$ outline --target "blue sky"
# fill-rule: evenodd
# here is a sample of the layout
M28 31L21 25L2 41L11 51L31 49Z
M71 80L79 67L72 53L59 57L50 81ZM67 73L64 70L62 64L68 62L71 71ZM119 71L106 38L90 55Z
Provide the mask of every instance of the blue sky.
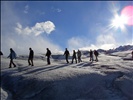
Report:
M1 4L1 48L3 52L7 53L11 47L16 50L19 54L22 53L27 53L29 47L32 47L36 52L41 53L45 53L47 47L51 49L52 52L64 51L66 47L71 51L75 48L75 50L80 49L86 50L102 48L103 49L109 49L114 48L120 45L133 44L133 24L129 25L118 18L114 23L112 22L115 18L116 15L120 16L123 9L128 6L133 6L133 1L2 1ZM132 10L129 12L133 11L133 8Z

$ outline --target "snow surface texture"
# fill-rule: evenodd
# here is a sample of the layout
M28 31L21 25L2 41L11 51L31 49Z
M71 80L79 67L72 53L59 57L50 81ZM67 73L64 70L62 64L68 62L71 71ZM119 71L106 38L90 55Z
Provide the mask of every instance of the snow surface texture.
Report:
M84 55L82 58L83 62L79 63L67 64L66 63L65 59L61 56L58 55L56 58L55 54L51 60L52 65L47 65L45 56L40 54L39 54L35 56L34 61L34 66L28 66L27 57L29 56L25 55L22 55L13 61L17 64L17 68L8 68L9 66L9 59L5 57L1 57L1 100L133 100L133 60L127 60L123 60L123 58L129 58L131 59L131 51L126 51L124 52L116 52L109 55L104 54L100 54L98 58L99 58L99 62L94 62L96 61L91 62L89 61L89 57ZM71 59L68 60L71 61Z

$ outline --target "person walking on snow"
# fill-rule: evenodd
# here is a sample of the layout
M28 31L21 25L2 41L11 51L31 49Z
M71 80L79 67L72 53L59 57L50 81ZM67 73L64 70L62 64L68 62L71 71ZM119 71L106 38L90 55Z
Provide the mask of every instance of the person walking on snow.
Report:
M90 50L90 61L93 61L93 52L94 51Z
M45 49L47 50L46 54L47 58L47 64L50 65L51 63L50 62L51 50L50 52L49 48Z
M94 54L96 58L95 62L96 61L98 61L98 56L99 54L97 50L94 50Z
M13 59L16 59L16 55L15 51L11 48L10 49L10 53L8 57L9 59L10 57L10 61L9 68L11 68L13 63L14 67L16 67L15 62L14 64Z
M73 50L72 62L73 63L74 58L76 63L77 63L77 59L75 50Z
M30 48L29 47L30 53L29 51L29 56L28 61L29 65L34 66L33 61L34 55L34 51Z
M81 56L82 55L80 50L79 49L77 53L78 59L79 64L81 61L82 63Z
M67 63L69 63L68 58L70 54L68 50L67 51L67 47L64 53L66 60Z

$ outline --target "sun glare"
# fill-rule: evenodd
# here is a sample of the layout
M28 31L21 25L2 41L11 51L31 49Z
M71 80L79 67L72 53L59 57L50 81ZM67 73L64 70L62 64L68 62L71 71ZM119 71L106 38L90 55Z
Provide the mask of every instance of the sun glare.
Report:
M127 26L132 26L133 24L133 12L132 14L133 10L133 6L128 6L124 7L121 11L120 15L117 13L115 9L114 10L114 18L112 19L108 29L115 29L115 30L119 29L123 32L127 32L126 26L129 25Z
M125 26L124 26L127 22L127 18L124 16L115 15L115 17L112 21L112 25L111 23L112 27L113 27L117 29L118 28L124 29Z

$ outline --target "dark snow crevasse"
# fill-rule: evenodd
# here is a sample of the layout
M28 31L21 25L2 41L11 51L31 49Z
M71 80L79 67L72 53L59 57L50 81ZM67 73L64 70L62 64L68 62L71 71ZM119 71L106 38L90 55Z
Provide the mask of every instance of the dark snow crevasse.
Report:
M106 76L104 76L105 80L98 85L92 88L90 89L92 90L86 91L85 92L82 96L80 94L79 97L75 100L127 100L129 99L125 96L123 96L123 92L116 89L115 86L114 81L118 78L123 76L125 74L119 71L115 71L113 72L109 71L104 73L106 73Z
M116 72L115 73L113 72L106 72L107 74L106 78L107 77L111 77L109 79L111 80L107 80L106 83L106 88L113 92L115 94L116 92L116 95L119 95L124 98L128 100L133 100L133 80L127 79L123 76L127 76L125 75L127 74L120 71ZM129 88L127 92L127 89L124 88Z
M114 81L115 87L116 87L127 97L128 97L129 100L133 100L133 82L132 78L128 77L130 76L127 77L127 75L123 75L123 76L118 78ZM132 77L132 76L131 75L131 77Z
M111 100L121 100L119 99L124 100L128 100L126 98L128 97L124 96L122 97L126 99L121 99L121 97L123 93L122 92L117 90L115 87L114 81L118 78L123 76L123 73L120 71L105 71L104 73L106 74L105 79L103 83L104 84L102 84L96 88L99 88L99 91L98 89L96 90L100 92L100 90L105 92L107 94L102 97L106 98L104 100L108 99L109 100L110 100L110 97L113 98ZM111 96L107 96L108 95L109 95ZM101 98L100 100L102 100Z
M107 88L114 87L114 81L118 78L122 77L122 76L125 74L120 71L106 71L104 72L107 76L105 77L107 77L105 81L106 85Z

